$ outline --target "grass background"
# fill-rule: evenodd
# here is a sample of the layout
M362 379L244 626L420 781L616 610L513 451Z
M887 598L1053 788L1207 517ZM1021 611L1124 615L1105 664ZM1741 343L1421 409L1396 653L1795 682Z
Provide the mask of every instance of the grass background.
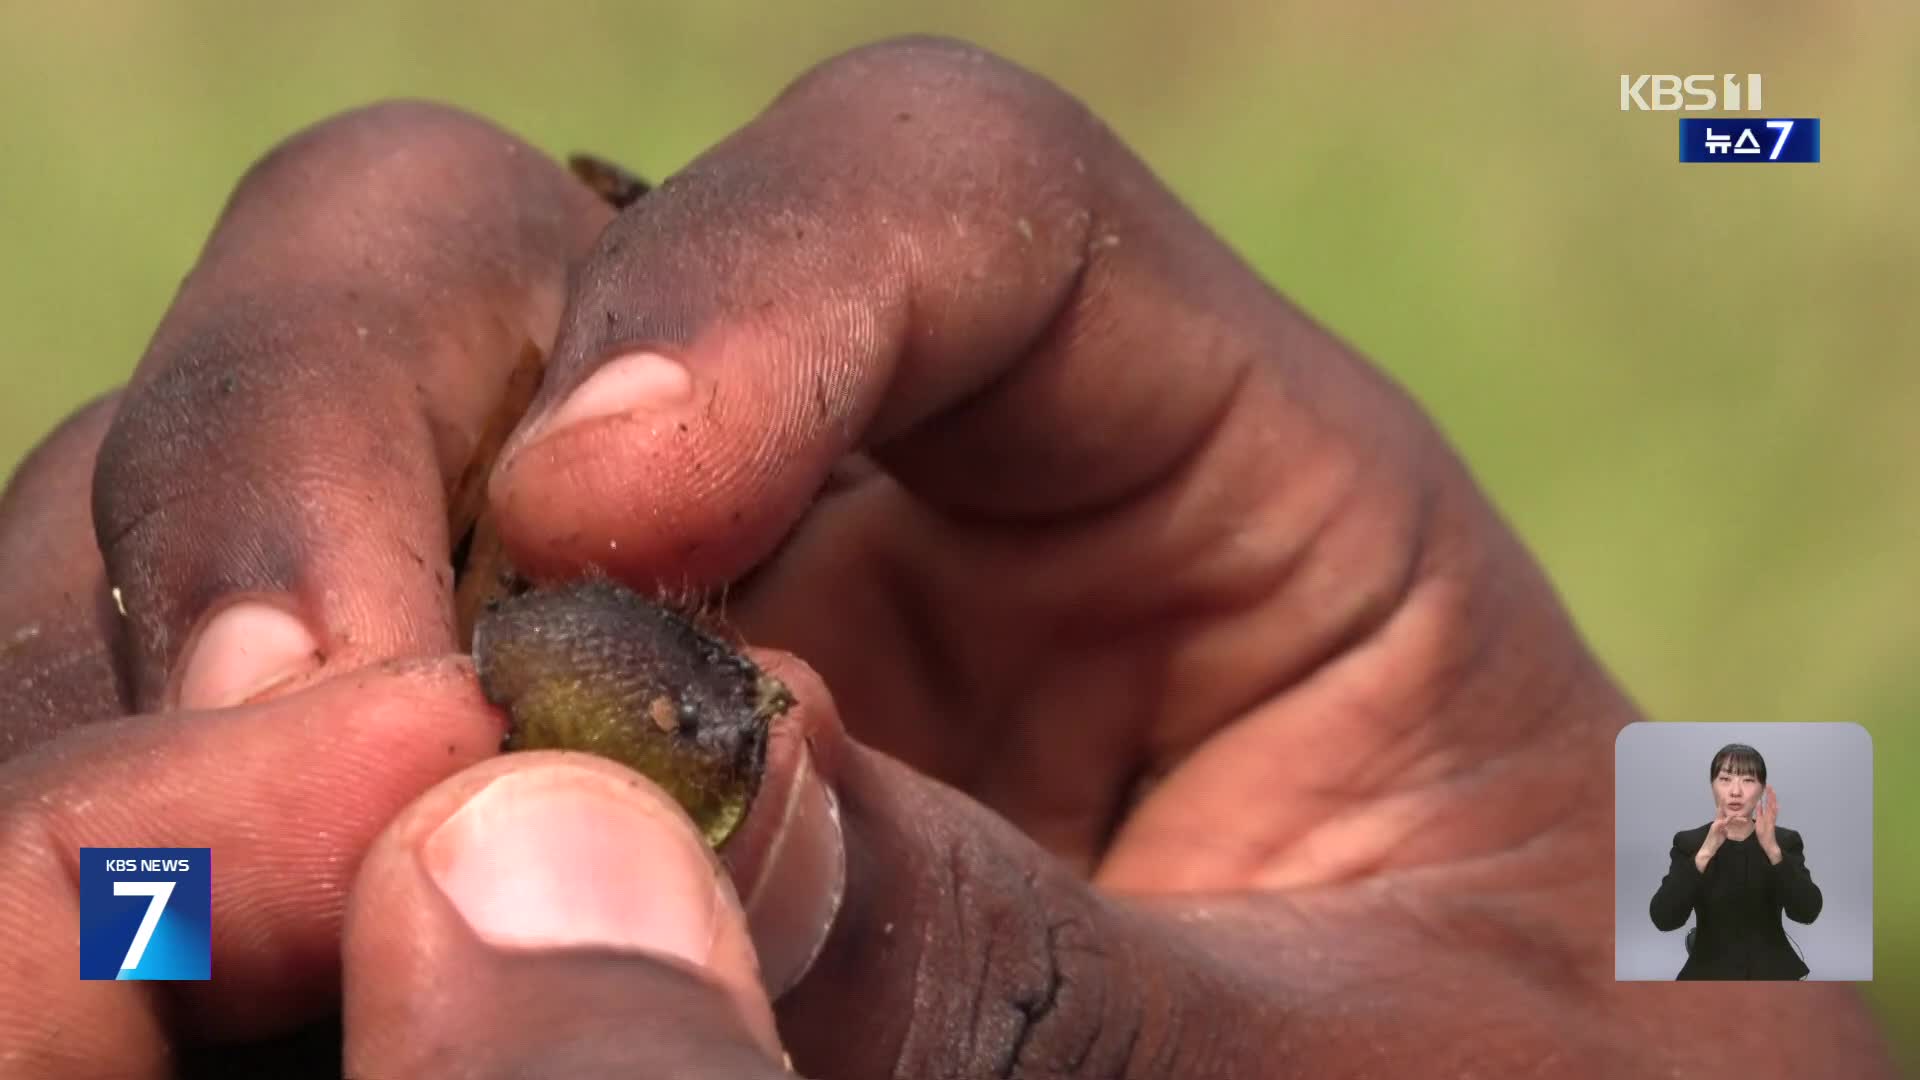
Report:
M518 2L336 3L323 12L257 3L0 3L0 472L73 406L124 379L240 171L281 137L341 108L396 94L446 99L486 114L555 153L593 148L658 178L749 117L794 74L841 49L888 34L925 30L962 35L1047 74L1089 102L1264 274L1403 380L1429 406L1555 578L1595 646L1653 716L1673 720L1857 720L1873 732L1877 752L1876 1003L1888 1015L1920 1007L1920 859L1894 811L1920 761L1920 605L1915 602L1920 493L1907 470L1920 448L1920 319L1912 307L1920 280L1920 7L1894 2L1412 5L1227 3L1211 9L987 2L968 10L869 0L806 13L741 2L571 3L546 14ZM1768 114L1823 117L1825 162L1815 167L1711 169L1676 164L1674 116L1617 111L1619 73L1763 72ZM1896 1027L1906 1064L1920 1073L1920 1036Z

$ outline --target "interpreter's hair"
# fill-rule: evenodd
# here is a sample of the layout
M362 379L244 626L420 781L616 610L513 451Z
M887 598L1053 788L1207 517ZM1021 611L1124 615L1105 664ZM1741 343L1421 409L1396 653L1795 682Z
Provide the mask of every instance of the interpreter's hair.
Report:
M1755 776L1764 786L1767 776L1766 764L1761 754L1752 746L1737 743L1724 746L1714 756L1709 772L1710 783L1724 770L1738 776Z

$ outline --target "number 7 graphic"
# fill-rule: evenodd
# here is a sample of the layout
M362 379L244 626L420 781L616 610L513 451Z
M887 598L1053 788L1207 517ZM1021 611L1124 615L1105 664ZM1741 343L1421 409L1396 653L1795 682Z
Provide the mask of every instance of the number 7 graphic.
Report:
M120 967L122 971L137 969L176 883L172 881L156 882L137 882L115 881L113 891L116 896L146 896L152 898Z
M1779 131L1779 136L1768 158L1770 162L1778 159L1790 135L1794 125L1794 120L1786 120L1769 120L1765 121L1766 127Z

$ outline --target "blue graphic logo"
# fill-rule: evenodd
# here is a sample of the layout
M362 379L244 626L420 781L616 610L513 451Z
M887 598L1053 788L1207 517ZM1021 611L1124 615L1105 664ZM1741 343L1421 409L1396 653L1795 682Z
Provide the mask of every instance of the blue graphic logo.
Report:
M209 980L211 891L210 848L81 848L80 853L80 978L87 980Z
M1816 163L1820 161L1820 122L1818 118L1681 118L1679 160L1684 163Z

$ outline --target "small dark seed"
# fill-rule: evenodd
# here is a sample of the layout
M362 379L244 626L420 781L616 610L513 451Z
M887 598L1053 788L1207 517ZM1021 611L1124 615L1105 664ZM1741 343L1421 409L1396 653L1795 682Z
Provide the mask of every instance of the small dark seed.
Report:
M634 768L662 787L684 807L714 847L724 842L748 811L764 772L768 725L793 703L789 692L733 646L706 632L685 616L602 578L553 587L541 587L501 600L478 619L472 644L483 693L510 715L506 749L566 749L596 753Z

